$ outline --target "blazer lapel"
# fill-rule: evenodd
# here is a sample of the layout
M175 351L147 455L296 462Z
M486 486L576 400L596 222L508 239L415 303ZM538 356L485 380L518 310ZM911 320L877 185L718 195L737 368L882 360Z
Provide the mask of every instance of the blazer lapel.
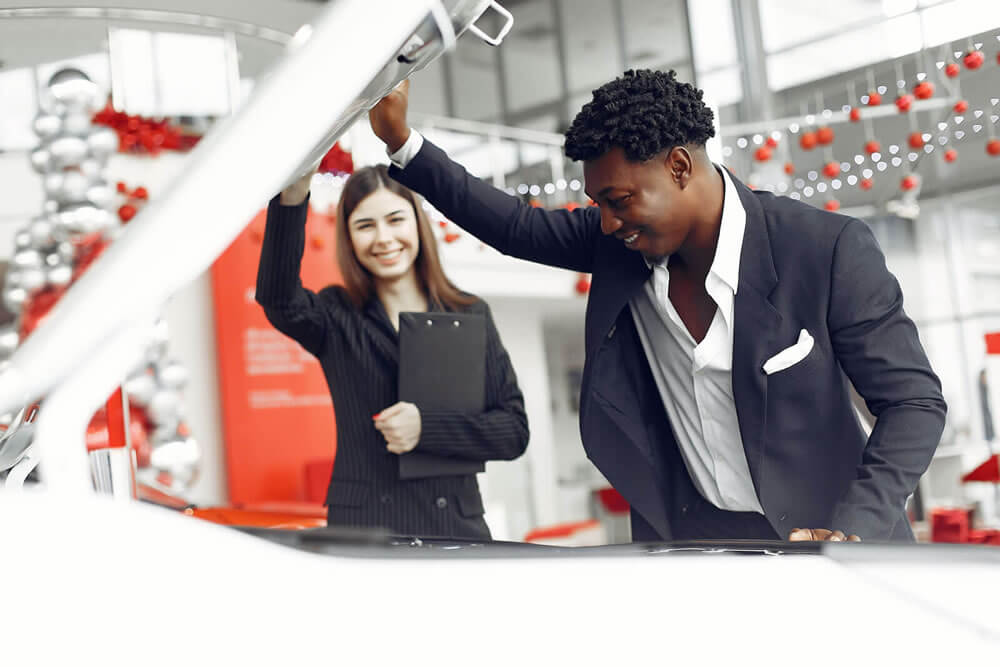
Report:
M633 296L649 278L651 271L639 253L628 249L619 241L611 237L603 237L597 250L599 254L593 275L593 281L588 301L586 336L586 349L588 359L604 339L608 335L622 310Z
M734 399L742 441L755 488L759 498L767 412L767 376L761 368L767 357L782 316L769 301L769 297L778 282L773 260L763 208L755 195L745 185L733 178L747 216L740 261L738 288L734 304L734 330L732 380Z

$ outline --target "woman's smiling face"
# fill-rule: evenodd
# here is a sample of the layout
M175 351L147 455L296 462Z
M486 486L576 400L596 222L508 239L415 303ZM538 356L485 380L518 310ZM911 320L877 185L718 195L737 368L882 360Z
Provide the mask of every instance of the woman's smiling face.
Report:
M349 233L355 255L363 267L372 275L376 282L392 282L406 275L412 270L420 248L416 215L410 203L402 197L384 188L379 188L363 199L355 208L348 220Z

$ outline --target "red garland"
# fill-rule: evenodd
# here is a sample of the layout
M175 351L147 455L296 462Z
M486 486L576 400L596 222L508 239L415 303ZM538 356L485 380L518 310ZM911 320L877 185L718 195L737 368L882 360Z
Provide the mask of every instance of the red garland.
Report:
M318 169L319 173L348 174L352 174L354 171L353 159L351 153L343 150L337 141L326 154L321 161Z
M155 120L136 115L131 115L115 110L109 101L104 108L97 112L92 118L93 123L110 127L119 135L119 152L126 153L156 155L162 150L186 151L192 148L199 140L200 136L185 134L165 120Z

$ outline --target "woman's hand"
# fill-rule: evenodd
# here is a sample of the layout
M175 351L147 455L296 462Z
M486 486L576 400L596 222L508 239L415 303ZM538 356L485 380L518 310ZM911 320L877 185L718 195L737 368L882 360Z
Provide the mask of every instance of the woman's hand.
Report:
M403 454L412 450L417 446L421 433L421 419L419 410L414 404L406 402L398 402L373 417L375 428L379 430L386 439L388 451L395 454Z
M372 129L376 136L386 144L390 153L394 153L400 149L409 137L410 129L406 119L408 104L409 79L399 84L376 104L369 112L369 117Z
M280 199L280 203L285 206L296 206L301 204L306 198L310 191L312 177L315 175L319 165L317 164L304 175L281 192Z

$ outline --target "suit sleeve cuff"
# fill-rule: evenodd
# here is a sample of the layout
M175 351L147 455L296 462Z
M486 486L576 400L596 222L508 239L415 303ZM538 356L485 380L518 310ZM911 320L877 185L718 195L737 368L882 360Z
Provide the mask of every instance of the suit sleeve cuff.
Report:
M417 154L420 150L423 144L423 137L415 130L411 128L409 136L405 143L396 152L390 153L387 152L390 160L398 169L404 169Z

